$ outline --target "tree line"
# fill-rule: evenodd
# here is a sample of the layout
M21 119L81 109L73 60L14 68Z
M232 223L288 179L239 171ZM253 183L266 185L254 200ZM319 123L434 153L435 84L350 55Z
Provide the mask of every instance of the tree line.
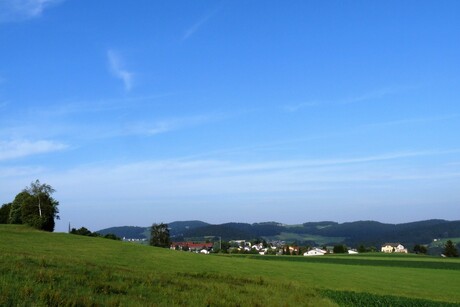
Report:
M100 234L97 232L92 232L88 229L86 227L82 227L78 229L74 228L71 229L70 234L80 235L85 236L94 237L98 237L115 240L120 240L122 239L114 234L110 233L104 235Z
M56 191L53 187L45 183L42 184L38 179L18 193L12 202L3 205L0 209L0 224L25 224L41 230L52 232L55 227L55 219L59 219L58 211L59 202L52 197L52 194Z

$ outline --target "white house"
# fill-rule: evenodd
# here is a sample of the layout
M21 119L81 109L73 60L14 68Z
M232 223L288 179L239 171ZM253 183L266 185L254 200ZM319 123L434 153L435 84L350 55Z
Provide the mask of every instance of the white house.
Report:
M326 251L323 250L318 248L314 248L314 249L308 251L303 254L305 256L318 256L326 254Z
M384 243L381 248L381 252L388 253L408 253L407 249L401 244L399 243Z
M358 254L358 251L351 249L349 249L348 252L348 254Z

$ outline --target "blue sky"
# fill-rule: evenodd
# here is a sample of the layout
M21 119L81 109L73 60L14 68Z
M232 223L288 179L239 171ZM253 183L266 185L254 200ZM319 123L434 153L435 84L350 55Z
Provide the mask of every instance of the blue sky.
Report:
M394 223L433 218L460 219L460 22L459 1L288 1L153 1L0 0L0 203L8 202L35 178L52 185L60 202L61 219L56 226L58 231L66 230L69 221L76 227L85 226L93 230L120 225L148 225L154 222L197 219L213 223L275 221L290 223L324 220L349 221L370 219Z

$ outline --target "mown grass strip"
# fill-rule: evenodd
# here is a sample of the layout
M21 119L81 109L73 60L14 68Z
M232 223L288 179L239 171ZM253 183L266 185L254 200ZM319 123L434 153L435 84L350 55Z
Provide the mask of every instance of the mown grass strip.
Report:
M390 260L392 261L376 259L364 259L352 258L348 259L344 257L343 258L324 256L309 257L297 256L267 256L249 255L245 257L252 259L270 261L279 261L302 262L316 263L337 264L350 265L373 266L392 267L415 268L431 269L452 270L460 270L460 263L451 261L448 259L442 262L438 261L420 261Z
M460 306L460 304L453 303L439 302L429 300L387 295L378 295L367 293L348 291L324 290L321 293L341 306L354 307L370 307L374 306L391 307L439 307Z

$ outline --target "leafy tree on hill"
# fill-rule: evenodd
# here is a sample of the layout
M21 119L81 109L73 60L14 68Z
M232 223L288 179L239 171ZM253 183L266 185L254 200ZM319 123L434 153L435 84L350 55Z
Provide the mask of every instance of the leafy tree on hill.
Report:
M459 257L458 252L456 248L451 240L448 240L445 245L444 249L444 253L443 254L448 257Z
M0 207L0 224L7 224L8 222L11 209L12 204L10 203L6 204L5 204Z
M16 195L15 199L13 200L9 215L8 223L11 224L21 224L23 223L22 216L22 205L27 201L30 196L28 193L24 191Z
M158 247L169 248L171 243L170 238L170 234L168 226L168 224L162 223L158 224L154 223L151 228L151 234L150 245Z
M10 208L8 223L13 224L27 224L38 229L53 232L55 225L55 218L59 219L58 212L58 208L59 202L52 198L51 194L55 191L49 184L41 184L39 180L34 181L31 185L18 194L16 196Z
M41 204L42 198L49 198L55 191L56 190L49 185L45 183L41 184L39 180L37 179L36 181L31 183L29 187L28 187L23 191L27 192L38 200L38 208L39 216L41 219L43 215L42 210L42 206Z

